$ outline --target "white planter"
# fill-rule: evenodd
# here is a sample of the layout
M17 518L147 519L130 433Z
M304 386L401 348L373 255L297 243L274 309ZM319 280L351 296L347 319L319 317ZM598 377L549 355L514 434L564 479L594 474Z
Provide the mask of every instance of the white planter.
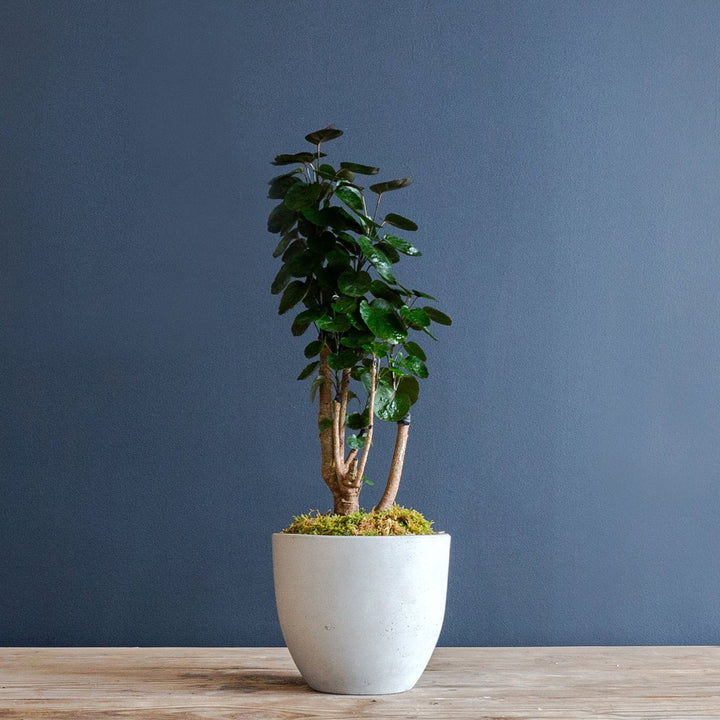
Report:
M283 636L294 661L306 682L317 691L342 694L381 694L403 692L413 687L422 674L436 645L444 619L450 544L450 535L372 536L316 536L275 533L272 540L276 603Z

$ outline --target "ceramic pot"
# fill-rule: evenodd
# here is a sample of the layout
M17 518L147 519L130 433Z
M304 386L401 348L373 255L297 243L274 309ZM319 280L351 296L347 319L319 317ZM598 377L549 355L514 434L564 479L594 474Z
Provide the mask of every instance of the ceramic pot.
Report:
M402 692L413 687L422 674L436 645L444 618L451 536L445 534L397 536L317 536L277 533L272 536L273 564L277 610L284 639L294 661L306 682L317 691L341 694L382 694Z

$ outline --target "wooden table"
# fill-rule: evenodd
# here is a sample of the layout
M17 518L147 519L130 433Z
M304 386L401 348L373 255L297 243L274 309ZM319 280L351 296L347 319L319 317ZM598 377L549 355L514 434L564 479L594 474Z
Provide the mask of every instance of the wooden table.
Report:
M688 720L692 718L720 719L720 647L572 647L564 648L439 648L416 688L404 694L379 696L334 696L313 692L302 682L285 648L8 648L0 649L0 720L86 720L124 718L143 720L257 719L294 720L358 718L464 720L521 718L525 719L628 718Z

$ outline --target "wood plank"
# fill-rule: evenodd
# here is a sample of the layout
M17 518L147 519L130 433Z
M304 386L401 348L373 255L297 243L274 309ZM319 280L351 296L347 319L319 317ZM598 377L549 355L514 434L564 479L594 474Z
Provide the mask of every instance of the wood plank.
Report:
M424 676L412 692L387 696L333 696L313 692L302 682L285 648L0 648L0 719L9 720L136 718L146 720L322 720L350 718L445 720L624 718L720 719L720 647L629 647L611 648L571 647L565 648L438 648Z

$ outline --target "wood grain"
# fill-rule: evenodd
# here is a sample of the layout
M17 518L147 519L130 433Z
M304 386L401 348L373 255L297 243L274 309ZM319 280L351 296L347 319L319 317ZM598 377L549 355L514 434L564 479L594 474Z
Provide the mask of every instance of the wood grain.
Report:
M149 720L322 720L353 718L472 720L605 718L610 719L641 718L684 720L720 718L720 647L631 647L609 648L574 647L570 648L438 648L416 688L405 694L385 696L333 696L313 692L302 682L285 648L10 648L0 649L0 717L4 720L92 720L126 718Z

